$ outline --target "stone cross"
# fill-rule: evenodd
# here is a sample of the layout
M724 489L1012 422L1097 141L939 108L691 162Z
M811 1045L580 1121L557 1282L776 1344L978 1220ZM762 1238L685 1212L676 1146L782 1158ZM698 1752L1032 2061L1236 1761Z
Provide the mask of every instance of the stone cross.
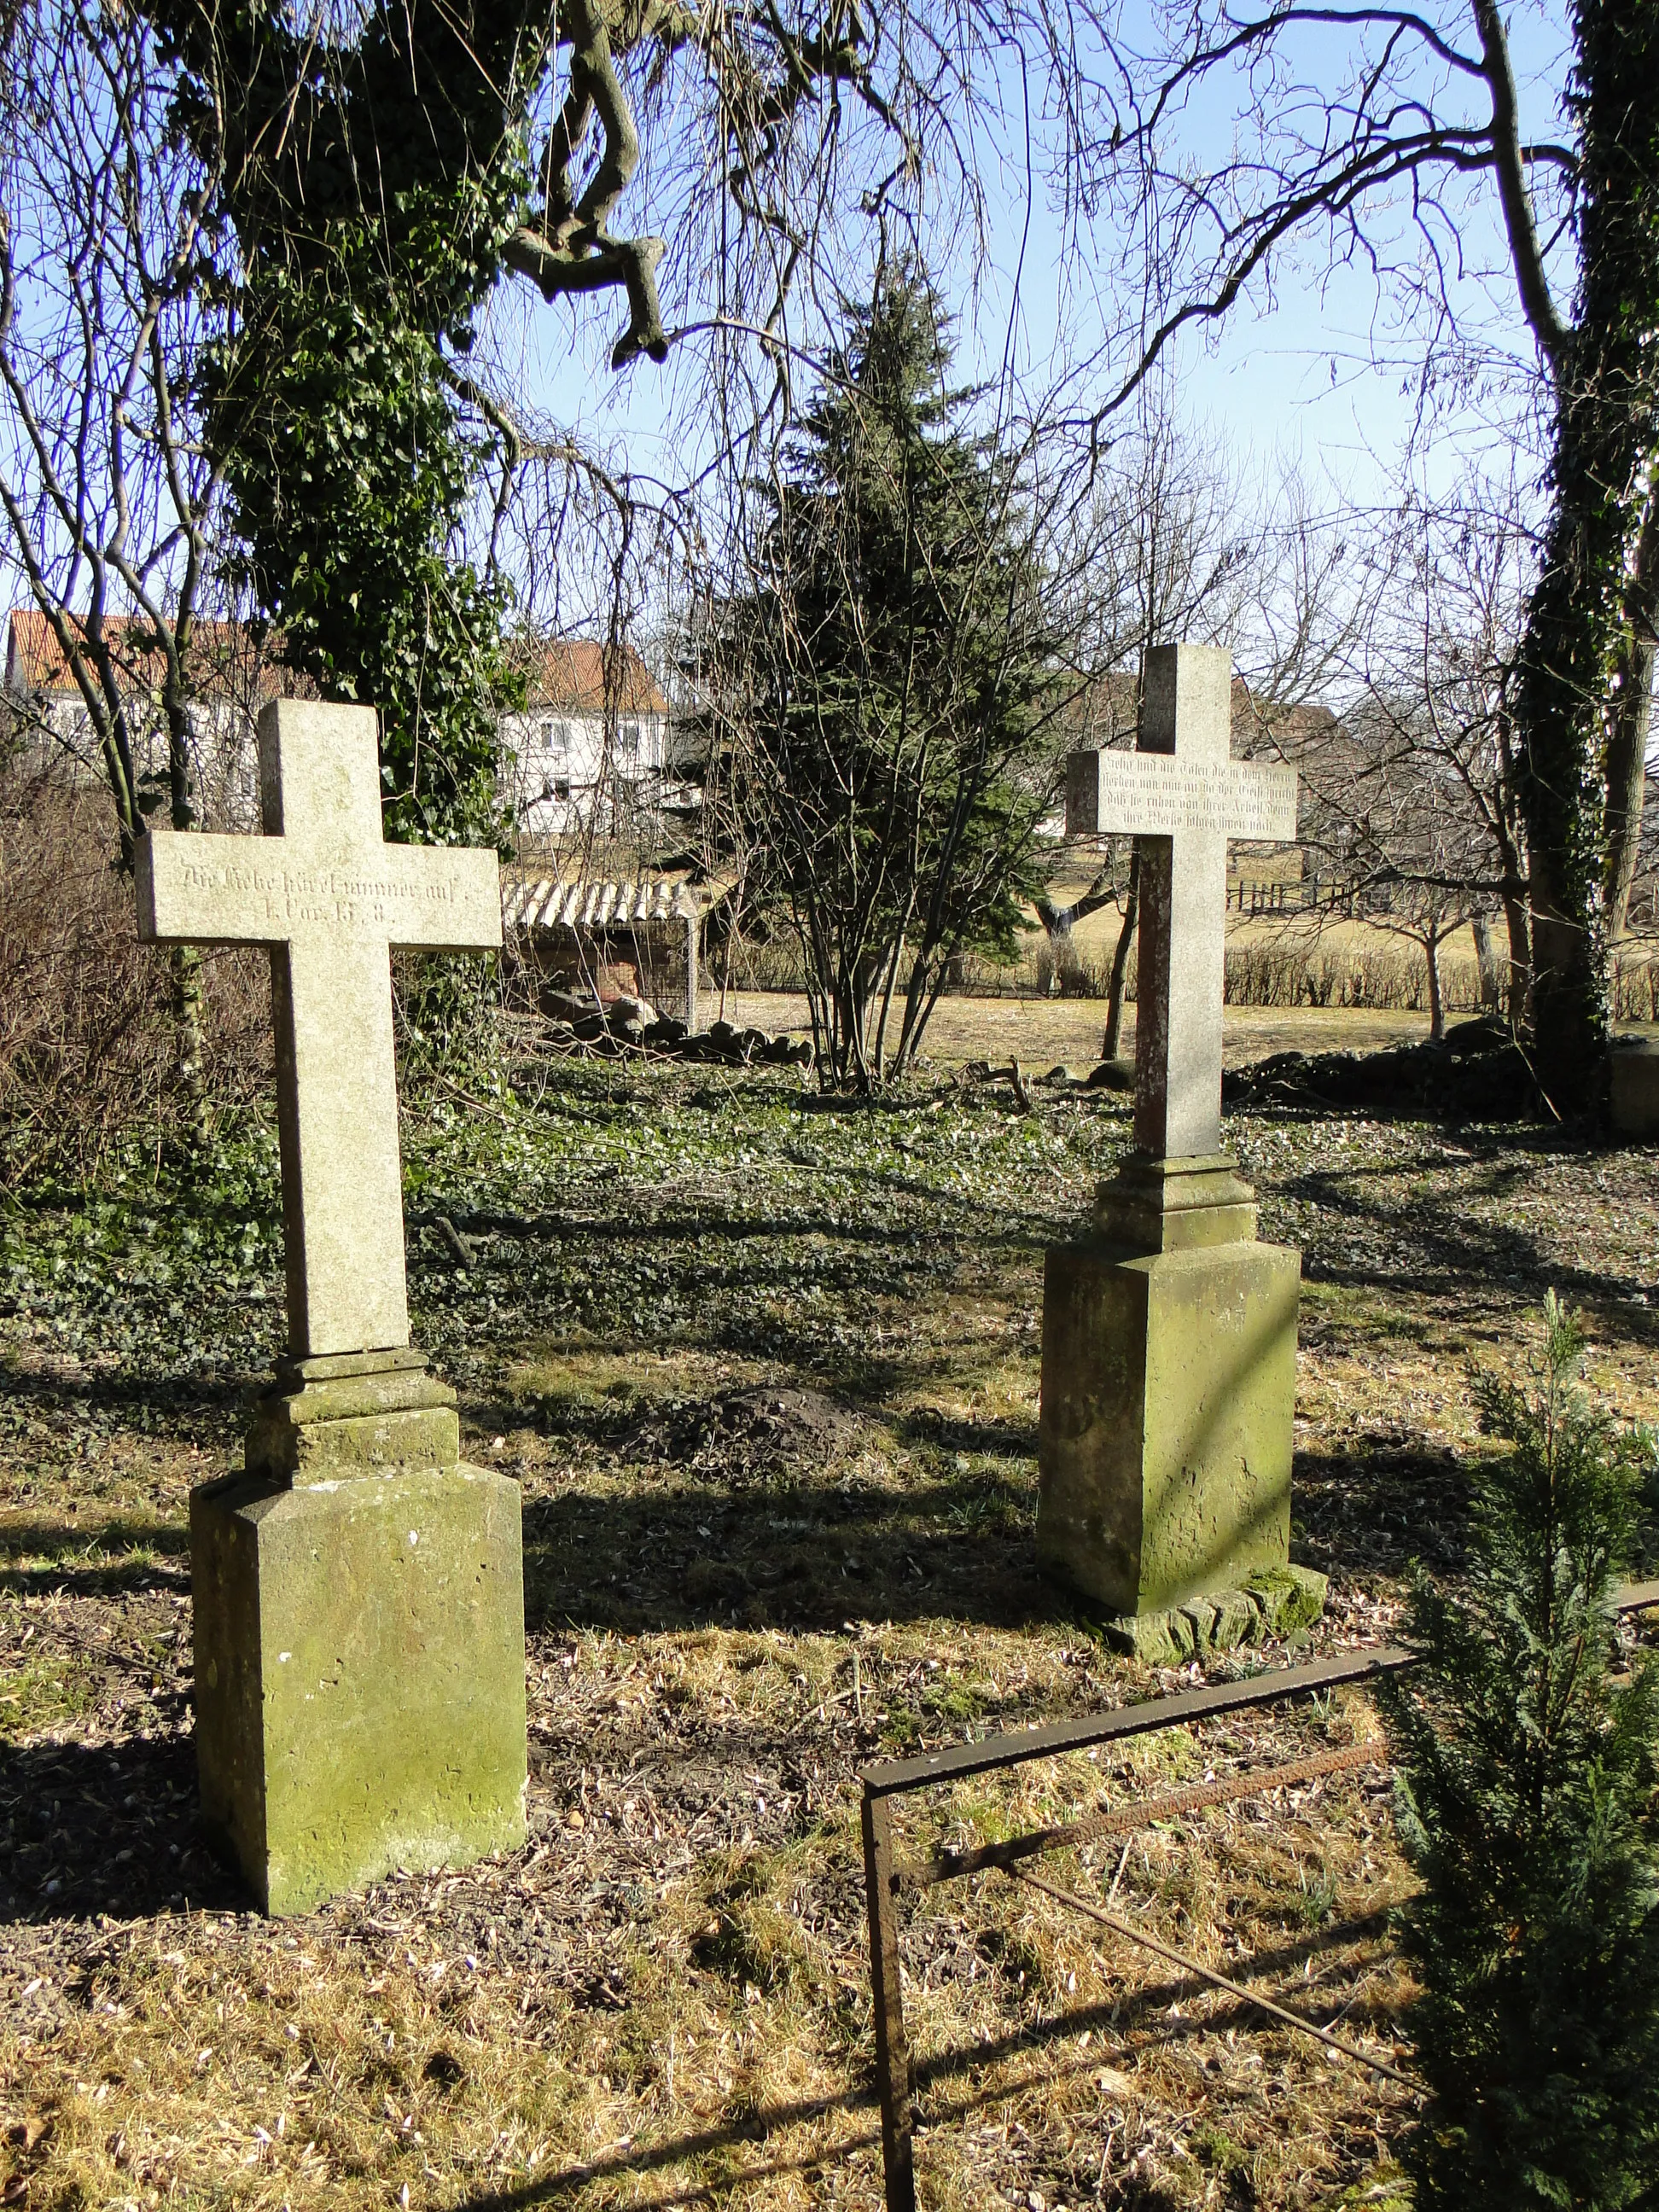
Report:
M1143 708L1136 751L1105 750L1072 756L1067 828L1138 837L1140 854L1134 1136L1136 1151L1154 1158L1213 1155L1219 1151L1227 840L1294 841L1297 827L1297 781L1293 769L1231 759L1231 658L1226 649L1183 645L1152 648L1146 658Z
M283 701L266 705L258 720L258 762L264 836L150 834L137 842L137 878L140 939L161 944L265 944L270 950L286 1253L290 1358L398 1349L409 1344L389 952L392 946L446 951L498 948L501 941L498 856L491 850L387 844L383 840L375 713L372 708Z

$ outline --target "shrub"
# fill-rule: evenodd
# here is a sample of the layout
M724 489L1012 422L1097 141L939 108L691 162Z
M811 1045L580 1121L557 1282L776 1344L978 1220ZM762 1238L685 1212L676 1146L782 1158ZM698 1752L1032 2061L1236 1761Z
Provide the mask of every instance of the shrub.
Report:
M1644 1657L1617 1681L1613 1586L1634 1549L1648 1436L1620 1430L1576 1382L1583 1341L1578 1325L1552 1297L1546 1304L1543 1352L1526 1389L1484 1375L1474 1381L1484 1429L1510 1448L1474 1471L1468 1581L1454 1595L1418 1577L1410 1602L1409 1633L1425 1663L1395 1683L1389 1700L1400 1758L1402 1836L1424 1885L1403 1917L1404 1945L1423 1985L1411 2019L1430 2102L1407 2149L1419 2211L1571 2207L1601 2212L1659 2203L1659 1665Z
M19 1185L42 1175L89 1176L108 1157L188 1137L191 1109L178 1084L178 1055L166 956L138 943L131 881L113 868L108 799L99 787L20 755L0 765L0 1183ZM202 965L204 1021L204 1086L216 1125L234 1124L253 1100L269 1096L271 1063L269 964L262 951L238 947L209 953Z

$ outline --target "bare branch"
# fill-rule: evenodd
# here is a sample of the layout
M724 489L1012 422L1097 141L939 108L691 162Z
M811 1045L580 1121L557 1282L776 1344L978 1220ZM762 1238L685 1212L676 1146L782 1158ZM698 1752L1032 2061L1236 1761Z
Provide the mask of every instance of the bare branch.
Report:
M1518 292L1528 322L1553 370L1560 374L1570 335L1555 307L1543 263L1526 174L1527 156L1519 135L1518 97L1505 30L1495 0L1474 0L1474 15L1482 45L1484 71L1492 100L1492 139L1496 176Z

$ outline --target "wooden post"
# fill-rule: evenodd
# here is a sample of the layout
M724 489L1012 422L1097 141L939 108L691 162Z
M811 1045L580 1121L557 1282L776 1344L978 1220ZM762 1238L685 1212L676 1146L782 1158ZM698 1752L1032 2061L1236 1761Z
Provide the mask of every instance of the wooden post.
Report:
M861 1808L873 1996L878 2087L880 2099L886 2212L915 2212L909 2069L902 2010L889 1808L885 1798L866 1791Z

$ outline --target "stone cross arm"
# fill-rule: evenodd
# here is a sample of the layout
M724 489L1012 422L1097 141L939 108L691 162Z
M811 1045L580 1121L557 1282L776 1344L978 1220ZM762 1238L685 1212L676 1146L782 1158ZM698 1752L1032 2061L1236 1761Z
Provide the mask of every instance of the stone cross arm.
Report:
M1095 825L1099 833L1164 837L1204 835L1267 842L1294 841L1297 832L1297 775L1292 769L1249 761L1184 757L1181 751L1103 750L1081 757L1092 769Z
M482 849L381 845L359 858L307 848L293 851L289 838L163 834L140 840L137 857L139 933L146 942L210 944L367 941L382 946L453 952L499 947L501 939L499 861L495 853Z

